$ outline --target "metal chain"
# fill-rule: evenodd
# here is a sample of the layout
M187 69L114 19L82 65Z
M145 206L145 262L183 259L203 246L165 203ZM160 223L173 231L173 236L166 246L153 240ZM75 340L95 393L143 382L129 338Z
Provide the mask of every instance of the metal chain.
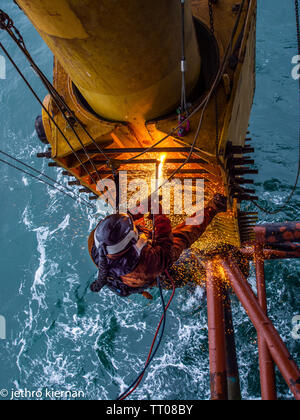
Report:
M28 52L26 48L24 40L20 32L15 26L13 21L4 11L0 9L0 29L3 30L9 31L13 31L16 39L17 39L19 45L20 45Z

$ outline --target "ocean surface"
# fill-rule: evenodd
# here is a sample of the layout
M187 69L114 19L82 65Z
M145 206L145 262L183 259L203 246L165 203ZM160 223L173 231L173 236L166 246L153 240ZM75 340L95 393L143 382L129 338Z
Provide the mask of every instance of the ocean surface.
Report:
M0 399L8 399L12 390L43 391L67 391L82 392L83 399L115 399L136 376L143 366L162 311L158 290L154 294L154 300L150 303L139 295L124 301L106 290L99 296L89 293L89 285L95 275L95 270L87 251L87 235L97 221L97 213L0 162L0 265L1 269L0 314L6 319L7 335L6 340L0 340L0 390L7 390ZM257 191L262 203L272 209L283 203L294 182L298 161L298 82L292 78L292 57L297 54L294 1L260 0L258 5L257 56L257 87L250 127L259 175L255 177ZM186 289L178 290L168 314L165 336L160 350L139 388L130 398L137 399L182 400L210 399L206 304L203 291L199 288L193 291ZM34 130L34 118L41 113L40 107L10 64L6 61L6 80L0 80L0 149L64 182L59 170L47 167L47 162L36 158L36 153L46 149L38 140ZM292 338L292 318L300 313L299 261L266 262L268 302L270 316L296 361L300 364L300 340ZM260 394L256 331L237 300L232 298L243 399L260 399ZM27 19L11 0L1 0L0 7L13 17L34 58L50 79L52 70L52 55ZM20 53L3 32L0 38L43 99L46 93ZM299 188L294 199L283 212L273 217L260 212L260 223L300 220ZM278 395L282 399L293 399L291 394L278 372ZM255 286L253 271L249 282Z

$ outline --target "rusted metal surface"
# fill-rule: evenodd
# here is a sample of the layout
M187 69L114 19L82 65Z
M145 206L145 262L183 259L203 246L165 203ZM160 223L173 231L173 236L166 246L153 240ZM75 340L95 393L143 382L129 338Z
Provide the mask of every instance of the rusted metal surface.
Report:
M208 324L210 371L211 399L214 400L227 400L228 398L226 366L226 355L225 332L223 301L223 291L221 282L215 271L215 266L213 261L207 261L206 265L207 273L207 302Z
M260 373L261 395L263 400L275 400L277 399L274 363L272 358L266 341L262 333L258 331L258 345L259 359ZM255 246L255 265L256 269L257 291L258 302L266 316L268 312L267 307L267 300L265 280L264 259L263 250L263 246Z
M255 242L262 244L269 245L280 244L288 242L291 243L295 242L298 243L300 242L300 222L289 222L285 223L266 224L257 226L254 229L256 237Z
M289 248L291 249L295 249L293 251L289 251L278 249L274 249L268 248L263 250L264 261L265 260L287 259L298 258L300 258L300 246L292 244L294 246ZM240 251L244 257L245 257L250 260L254 259L254 248L250 247L246 247L241 249L240 250Z
M256 329L258 333L262 334L267 344L272 357L280 371L291 391L297 400L300 400L300 371L272 323L264 312L251 288L236 263L228 258L226 258L220 262L225 271L236 295L245 309L249 317Z

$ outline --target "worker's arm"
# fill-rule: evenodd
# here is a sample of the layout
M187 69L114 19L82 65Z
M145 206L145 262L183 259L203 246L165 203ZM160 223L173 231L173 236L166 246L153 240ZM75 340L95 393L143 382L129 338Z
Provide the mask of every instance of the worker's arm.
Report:
M173 238L170 220L165 215L157 215L155 218L155 240L152 245L148 244L143 248L139 265L132 273L122 277L123 282L132 287L147 287L156 281L157 277L163 273L172 263L173 259L172 257L173 253Z
M185 249L189 249L204 233L214 218L218 213L227 211L227 201L225 197L219 194L217 194L209 203L204 212L204 218L201 217L201 223L198 225L188 225L184 222L173 229L174 244L173 255L173 262L177 261L181 254Z
M155 216L155 240L152 245L148 245L142 250L140 263L134 272L122 277L123 281L130 286L135 287L142 287L149 286L149 283L155 282L156 278L172 265L180 256L184 250L190 248L191 245L198 240L217 213L226 211L227 207L225 197L218 195L209 203L204 212L204 219L200 225L189 226L185 223L178 226L172 231L170 221L165 215L159 215Z
M154 241L150 247L146 250L146 259L148 267L158 276L168 268L172 264L173 244L174 246L173 239L171 223L168 217L161 215L156 215L155 218L155 237Z

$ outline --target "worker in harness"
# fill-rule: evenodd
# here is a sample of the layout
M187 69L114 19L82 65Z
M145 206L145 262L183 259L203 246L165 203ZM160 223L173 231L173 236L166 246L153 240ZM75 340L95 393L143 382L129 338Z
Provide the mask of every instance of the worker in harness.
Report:
M183 252L191 247L202 235L215 216L219 213L227 211L227 198L217 193L204 210L204 216L199 224L188 225L184 222L172 230L170 219L163 214L155 215L155 240L151 243L149 233L139 222L140 218L129 214L113 214L102 220L90 235L88 244L91 257L98 268L98 279L91 286L92 291L98 293L105 285L121 297L126 297L134 293L141 293L156 284L156 279L160 276L178 260Z
M92 291L98 293L105 285L120 296L126 297L134 293L142 293L146 289L155 285L157 278L161 275L177 261L185 250L189 249L202 235L215 216L219 213L227 211L227 199L223 196L217 193L214 198L210 201L204 211L204 216L198 224L189 225L184 222L172 230L170 219L164 215L160 214L154 216L155 220L154 225L155 230L154 234L155 240L151 244L151 236L140 222L142 216L127 214L115 214L107 217L100 222L89 238L89 248L90 254L99 271L97 280L91 286Z

